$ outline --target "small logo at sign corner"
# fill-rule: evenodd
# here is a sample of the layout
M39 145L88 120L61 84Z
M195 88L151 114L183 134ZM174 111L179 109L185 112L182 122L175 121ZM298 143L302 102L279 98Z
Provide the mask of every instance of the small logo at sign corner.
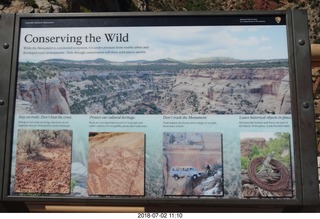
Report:
M279 24L281 21L281 17L277 16L276 18L275 16L275 21Z

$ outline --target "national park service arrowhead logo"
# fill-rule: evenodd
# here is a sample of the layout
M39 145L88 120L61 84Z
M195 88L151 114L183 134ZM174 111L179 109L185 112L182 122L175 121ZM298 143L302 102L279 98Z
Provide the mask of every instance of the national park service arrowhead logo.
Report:
M281 21L281 17L277 16L276 18L275 16L275 21L279 24Z

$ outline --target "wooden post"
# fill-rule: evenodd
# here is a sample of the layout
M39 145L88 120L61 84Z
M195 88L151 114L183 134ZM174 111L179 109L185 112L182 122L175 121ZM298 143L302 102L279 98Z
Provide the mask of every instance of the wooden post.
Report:
M311 63L313 70L313 76L315 76L315 78L319 78L319 76L316 76L318 71L320 70L320 44L311 44ZM317 142L318 158L318 172L319 178L318 176L319 184L319 193L320 191L320 136L318 132L320 130L317 130ZM315 107L315 111L316 115L319 114L319 107L318 107L320 100L319 102L318 96L316 90L318 89L316 89L319 85L318 86L316 82L319 80L315 80L314 85ZM319 118L316 116L315 120L317 129L318 129L319 125L318 127L317 124L319 124Z
M320 44L311 44L311 58L312 66L315 67L320 67Z

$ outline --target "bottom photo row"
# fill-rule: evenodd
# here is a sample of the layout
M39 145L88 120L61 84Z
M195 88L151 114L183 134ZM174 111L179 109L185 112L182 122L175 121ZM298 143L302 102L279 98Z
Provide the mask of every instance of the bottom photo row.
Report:
M222 132L164 132L160 143L162 148L161 160L152 163L153 158L148 155L148 151L145 132L88 132L87 150L81 151L85 161L79 162L76 156L80 149L73 140L73 134L71 130L32 130L18 129L16 148L12 159L10 195L29 196L43 196L50 195L95 197L106 196L147 196L146 185L157 187L162 191L161 197L224 197L226 188L224 175L228 175L224 167L229 163L224 161L223 138ZM294 194L290 145L290 134L286 132L258 132L256 133L240 133L239 139L240 159L238 174L241 181L241 198L292 198ZM161 183L153 182L155 178L160 179Z

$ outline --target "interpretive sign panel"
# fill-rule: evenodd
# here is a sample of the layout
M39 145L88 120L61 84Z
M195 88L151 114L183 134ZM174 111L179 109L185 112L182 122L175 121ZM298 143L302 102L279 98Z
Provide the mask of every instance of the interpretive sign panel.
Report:
M225 16L141 16L47 17L20 17L19 24L16 76L15 84L13 132L11 144L10 163L11 167L8 197L68 198L73 197L104 199L113 198L125 199L194 200L267 199L296 201L300 196L300 176L295 172L300 163L298 154L294 152L299 146L294 128L296 108L293 61L289 59L292 49L288 46L292 36L288 28L289 13L280 12L260 15Z

